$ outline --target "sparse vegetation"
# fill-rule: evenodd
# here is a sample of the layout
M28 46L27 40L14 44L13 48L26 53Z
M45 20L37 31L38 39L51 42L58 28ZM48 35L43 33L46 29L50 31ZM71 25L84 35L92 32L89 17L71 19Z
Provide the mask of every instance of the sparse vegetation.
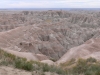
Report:
M15 67L17 68L26 70L31 71L33 68L33 66L31 62L28 62L22 59L17 59L19 60L15 60Z
M44 64L36 61L27 61L27 59L18 57L9 53L4 52L6 51L0 50L0 65L11 66L12 66L19 69L23 69L29 71L41 71L41 74L45 75L44 74L44 72L49 72L56 73L60 75L82 75L80 74L85 75L100 75L100 62L99 62L95 59L91 57L85 60L86 59L80 59L76 62L75 63L75 59L72 59L68 62L61 64L61 67L57 67L52 65L50 67L48 64ZM77 64L76 65L68 69L68 68L66 69L65 67L73 65L73 64Z
M75 59L71 59L70 61L60 65L62 66L60 67L58 67L51 65L52 66L45 64L35 61L27 61L27 59L18 57L9 53L4 52L6 51L0 50L0 65L11 66L12 66L19 69L23 69L29 71L41 71L41 74L45 75L44 74L44 72L47 72L56 73L60 75L100 75L100 62L99 62L95 59L91 57L85 60L86 59L80 59L76 62L75 63ZM76 65L70 68L65 68L63 67L67 66L65 67L73 65L74 64Z
M68 69L64 69L66 70L68 75L100 75L100 62L97 62L97 60L91 57L85 60L86 59L80 59L75 63L77 64L69 69L67 68ZM68 66L68 65L67 64L67 66Z
M51 72L54 73L52 72L59 74L65 74L65 71L59 67L53 66L54 65L48 66L50 65L42 63L35 61L28 61L24 58L21 58L6 52L2 50L0 50L0 58L1 62L0 60L0 65L2 65L9 66L7 65L12 66L16 68L25 70L30 71L39 71L37 70L44 72Z
M90 62L94 62L94 63L98 61L94 58L91 57L86 60L86 61L92 63Z

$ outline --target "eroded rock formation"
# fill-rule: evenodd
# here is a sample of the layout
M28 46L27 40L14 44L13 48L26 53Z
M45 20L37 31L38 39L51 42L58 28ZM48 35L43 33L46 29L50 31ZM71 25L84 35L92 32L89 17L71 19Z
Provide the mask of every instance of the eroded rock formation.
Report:
M78 48L76 46L82 45L82 46L84 45L83 43L92 38L97 34L100 29L100 15L99 17L100 12L98 11L17 11L19 12L12 11L6 12L8 11L1 11L0 14L0 46L1 48L20 52L29 52L33 54L33 58L34 57L38 60L42 61L43 60L47 60L51 59L58 60L60 57L62 61L63 58L67 58L66 59L70 56L71 57L73 56L74 58L74 56L72 53L72 56L68 52L73 51L74 54L75 53L79 53L75 51L74 48ZM67 52L68 56L66 56L66 52ZM83 50L83 52L85 51L87 50ZM88 46L86 43L85 45ZM70 49L72 50L69 50ZM84 57L84 54L83 55Z

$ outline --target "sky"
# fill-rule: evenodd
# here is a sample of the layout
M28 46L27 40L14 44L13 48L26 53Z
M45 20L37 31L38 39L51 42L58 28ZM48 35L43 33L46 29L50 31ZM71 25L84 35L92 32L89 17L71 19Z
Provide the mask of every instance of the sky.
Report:
M100 8L100 0L0 0L0 8Z

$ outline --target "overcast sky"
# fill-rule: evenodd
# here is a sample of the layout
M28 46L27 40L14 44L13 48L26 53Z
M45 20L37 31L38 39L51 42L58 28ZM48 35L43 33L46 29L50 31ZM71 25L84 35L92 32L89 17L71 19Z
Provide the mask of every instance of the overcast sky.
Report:
M0 0L0 8L100 8L100 0Z

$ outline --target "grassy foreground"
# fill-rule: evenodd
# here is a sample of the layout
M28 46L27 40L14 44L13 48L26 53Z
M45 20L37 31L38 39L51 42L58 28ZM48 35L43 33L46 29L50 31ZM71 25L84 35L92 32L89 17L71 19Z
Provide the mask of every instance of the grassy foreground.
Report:
M67 75L100 75L100 62L95 59L91 57L89 58L85 60L86 59L79 59L76 63L74 59L70 60L71 61L61 64L61 65L64 69L65 70Z
M2 65L15 67L16 68L26 70L32 72L32 71L36 71L49 72L56 73L62 75L66 75L66 72L62 69L60 68L62 67L57 67L53 65L49 66L51 65L44 64L39 62L33 61L27 61L27 59L18 57L9 53L6 52L2 50L0 50L0 67Z
M48 72L57 73L59 75L100 75L100 61L99 63L96 59L92 58L89 58L85 60L83 59L79 59L76 63L75 59L73 59L68 62L61 64L60 67L55 66L51 65L51 66L49 65L34 61L27 61L27 59L18 57L9 53L6 52L0 49L0 66L4 65L6 66L10 66L20 69L26 70L31 72L33 71L37 71Z

